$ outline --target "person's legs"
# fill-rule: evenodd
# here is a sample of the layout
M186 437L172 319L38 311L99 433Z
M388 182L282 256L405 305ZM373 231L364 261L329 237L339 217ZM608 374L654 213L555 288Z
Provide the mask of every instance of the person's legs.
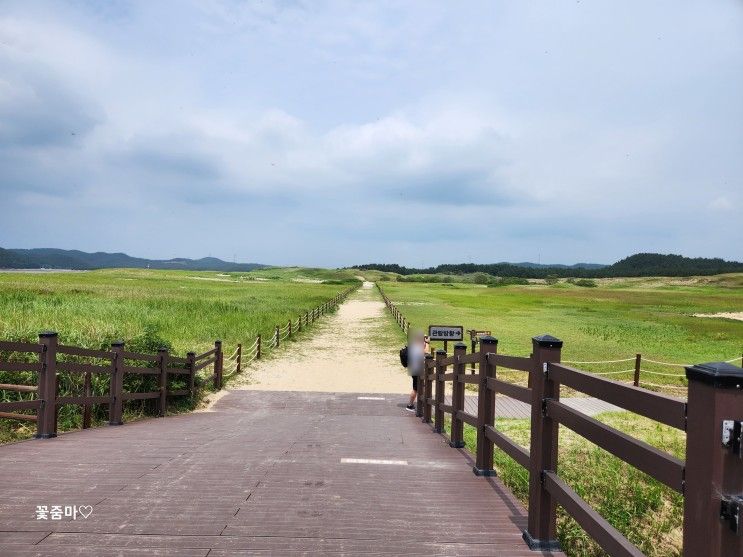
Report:
M418 382L418 377L413 375L412 379L413 389L410 395L409 402L407 406L407 410L413 410L417 394Z

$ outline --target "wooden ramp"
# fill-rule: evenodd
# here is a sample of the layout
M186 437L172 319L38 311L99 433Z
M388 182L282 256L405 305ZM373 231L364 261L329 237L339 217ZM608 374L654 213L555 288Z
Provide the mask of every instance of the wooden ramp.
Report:
M453 449L403 407L401 395L373 395L235 391L222 398L212 412L188 414L66 434L52 440L33 440L0 447L0 477L3 487L0 508L0 556L111 555L139 555L218 556L258 554L439 555L497 555L509 557L541 555L527 549L520 535L526 519L525 511L498 479L476 477L471 471L472 461L463 450ZM37 519L37 506L76 506L81 513L93 508L88 518Z

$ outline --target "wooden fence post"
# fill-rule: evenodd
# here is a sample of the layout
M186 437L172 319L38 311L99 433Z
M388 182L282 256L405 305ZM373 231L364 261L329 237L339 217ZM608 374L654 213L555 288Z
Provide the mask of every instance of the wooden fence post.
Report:
M279 348L280 344L280 329L278 325L275 327L274 334L274 346L275 348Z
M423 362L428 361L428 367L424 366L425 371L424 375L425 379L422 385L423 389L422 404L423 402L423 414L420 419L426 424L431 424L431 406L428 401L433 391L433 380L427 376L431 372L436 373L436 364L433 359L429 360L425 360L425 355Z
M485 435L485 426L494 424L494 412L495 394L487 387L487 377L494 377L495 366L488 361L488 354L497 352L498 340L491 336L484 336L480 339L478 399L476 463L472 471L479 476L496 476L493 464L493 456L494 448L493 443Z
M188 352L186 357L187 361L186 365L189 371L189 388L190 394L193 398L195 391L195 358L196 354L193 352Z
M556 503L543 485L543 471L557 471L558 424L543 413L543 405L546 399L559 400L559 386L552 381L547 373L547 362L560 363L562 341L547 334L533 337L532 369L530 375L532 385L531 428L529 484L528 525L522 536L532 550L559 550L559 545L556 535Z
M447 357L446 352L437 351L436 356L436 379L435 406L434 429L435 433L443 433L444 429L444 413L443 408L444 400L444 384L443 376L446 372L446 368L442 363L443 359Z
M302 316L300 315L298 319L298 332L301 332L302 330Z
M259 333L257 336L257 344L256 359L261 359L261 336Z
M159 381L159 395L158 414L160 417L164 417L166 413L167 401L167 382L168 350L165 348L159 348L158 353Z
M242 348L242 344L238 342L237 348L236 369L236 374L239 374L241 371L241 362Z
M743 370L728 363L716 362L685 367L688 381L687 437L684 496L683 554L691 556L716 557L743 555L743 433L740 428L743 421Z
M417 387L416 412L416 417L420 417L424 423L429 423L431 420L430 408L425 403L426 392L428 388L427 386L429 382L427 375L431 369L432 361L424 356L423 374L418 378Z
M82 428L87 429L91 427L92 415L92 406L88 401L82 405ZM86 371L84 375L83 395L87 398L92 396L92 375L90 371Z
M216 351L214 357L215 358L214 365L214 372L213 385L215 390L221 390L222 386L222 374L223 370L222 367L223 363L222 358L223 357L222 350L222 340L215 340L215 349Z
M38 380L38 398L42 401L37 413L37 429L36 438L44 439L56 437L56 417L57 379L56 360L58 340L58 332L46 331L39 334L39 342L43 347L41 355L41 370Z
M455 362L453 369L454 376L452 390L452 408L450 446L456 448L463 448L465 445L463 437L463 421L457 415L457 411L464 411L465 389L465 384L460 381L465 376L465 364L457 362ZM461 343L456 343L454 349L454 353L455 357L463 357L466 353L467 348L465 344Z
M288 337L291 337L292 335L292 323L291 318L288 322Z
M124 347L124 340L112 342L112 369L110 385L109 420L109 426L122 425L123 421L123 377L124 359L123 355Z
M641 364L641 353L636 354L634 371L633 386L638 387L640 382Z

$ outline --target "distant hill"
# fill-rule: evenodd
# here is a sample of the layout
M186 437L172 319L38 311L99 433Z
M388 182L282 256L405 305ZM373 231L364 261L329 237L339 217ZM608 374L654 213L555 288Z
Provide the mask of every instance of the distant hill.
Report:
M71 269L79 270L109 268L144 268L177 270L232 271L244 272L268 266L255 263L230 263L217 258L210 257L198 259L177 258L166 260L155 260L132 257L123 253L111 253L101 252L89 253L76 250L65 250L49 248L23 249L6 249L0 248L0 268L23 268L36 269L40 268Z
M688 258L683 256L645 253L641 253L630 256L610 265L583 263L572 265L544 265L532 263L454 264L445 264L423 269L409 268L395 264L371 264L356 266L361 270L374 270L397 273L402 275L421 274L462 274L482 272L501 277L544 278L551 276L559 277L596 278L646 276L679 276L710 275L734 272L743 272L743 263L714 258Z

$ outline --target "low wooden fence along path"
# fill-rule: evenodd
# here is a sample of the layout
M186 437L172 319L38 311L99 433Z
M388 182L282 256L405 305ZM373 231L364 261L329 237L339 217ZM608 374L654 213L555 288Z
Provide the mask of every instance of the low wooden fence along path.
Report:
M99 428L69 433L47 441L29 440L0 448L0 480L4 484L0 518L0 556L9 557L87 555L105 556L166 555L218 557L235 555L308 553L328 555L496 555L514 557L534 556L521 539L528 515L497 478L477 478L470 471L473 461L464 450L453 450L404 409L400 395L231 391L208 412L186 414L129 423L117 428Z
M743 370L723 361L686 367L689 394L688 401L617 382L561 364L562 341L549 335L533 337L531 357L522 357L498 354L498 339L488 336L481 337L478 352L467 354L466 344L456 343L452 356L441 350L426 358L426 371L419 382L417 415L437 433L443 433L446 413L451 417L450 445L458 449L464 446L463 430L465 423L475 428L477 439L476 459L472 471L479 476L494 476L494 449L502 450L529 473L528 525L523 538L533 550L559 548L556 532L556 509L559 504L610 556L641 557L642 553L562 480L558 472L558 428L561 424L684 496L684 555L714 557L743 556ZM560 400L561 385L687 433L686 461L680 460L597 420ZM531 407L531 437L529 448L523 447L498 430L495 424L496 395L521 401ZM528 387L500 379L498 374L502 369L526 373ZM477 410L474 414L465 409L465 388L467 384L476 386L478 394ZM451 382L452 395L450 404L446 399L447 382ZM473 375L466 370L473 362L478 371Z

